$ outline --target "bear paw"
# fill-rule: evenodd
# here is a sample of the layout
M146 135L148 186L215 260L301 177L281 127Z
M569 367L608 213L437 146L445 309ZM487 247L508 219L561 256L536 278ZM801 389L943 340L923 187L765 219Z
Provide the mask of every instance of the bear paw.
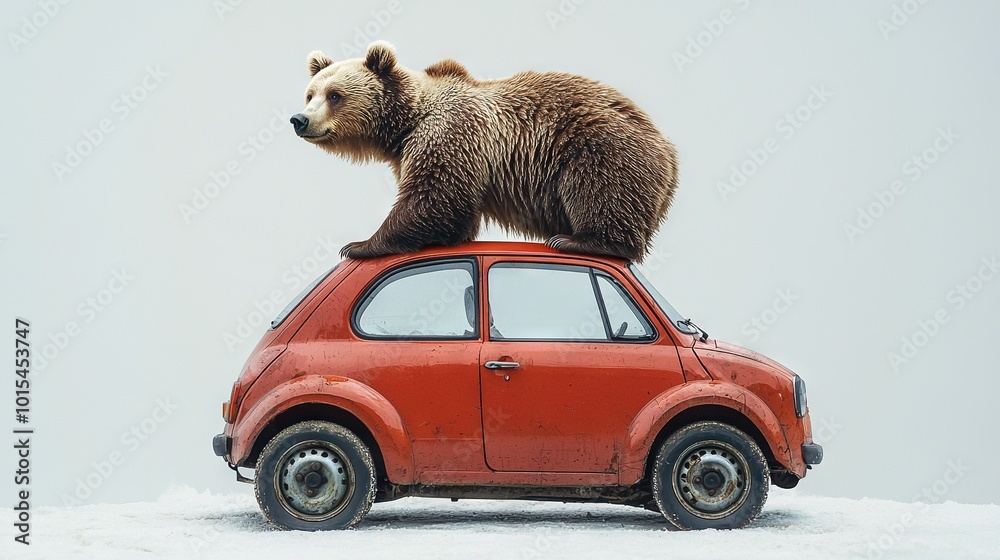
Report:
M643 251L621 244L606 242L591 236L570 235L560 234L551 237L546 241L546 245L560 252L569 253L603 255L619 257L627 260L639 262L643 255Z
M555 250L565 252L574 252L575 243L572 237L568 235L556 235L551 237L546 241L546 245Z
M350 242L339 251L342 258L361 259L370 258L382 255L376 251L372 250L369 241Z

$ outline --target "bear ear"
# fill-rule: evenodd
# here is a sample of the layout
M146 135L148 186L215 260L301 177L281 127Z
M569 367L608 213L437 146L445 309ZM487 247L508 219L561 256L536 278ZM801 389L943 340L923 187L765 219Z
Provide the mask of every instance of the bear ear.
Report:
M317 50L310 53L307 58L307 63L310 76L311 78L325 68L333 64L332 60L321 52Z
M431 77L453 77L465 80L471 80L471 77L466 68L456 61L451 59L446 59L433 64L425 69L424 72Z
M377 75L385 74L394 68L396 64L396 55L395 48L390 44L384 41L376 41L369 45L366 55L365 66L371 71Z

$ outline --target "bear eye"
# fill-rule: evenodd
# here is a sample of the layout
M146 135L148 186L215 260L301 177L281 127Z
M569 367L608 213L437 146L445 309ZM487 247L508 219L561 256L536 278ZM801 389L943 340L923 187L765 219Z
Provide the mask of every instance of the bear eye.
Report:
M340 101L341 100L341 96L339 93L335 92L330 92L327 94L327 98L330 103L336 103Z
M312 101L313 95L312 93L311 93L306 96L306 102L308 103Z

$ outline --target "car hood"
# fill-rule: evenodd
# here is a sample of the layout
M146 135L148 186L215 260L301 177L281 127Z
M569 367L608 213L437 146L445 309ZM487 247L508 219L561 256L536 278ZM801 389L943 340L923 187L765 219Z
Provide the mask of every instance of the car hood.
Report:
M733 355L748 359L768 366L780 373L786 375L790 380L796 374L786 367L775 361L767 357L752 350L733 344L713 339L709 339L704 342L697 341L693 348L697 356L700 351L710 350L715 352Z

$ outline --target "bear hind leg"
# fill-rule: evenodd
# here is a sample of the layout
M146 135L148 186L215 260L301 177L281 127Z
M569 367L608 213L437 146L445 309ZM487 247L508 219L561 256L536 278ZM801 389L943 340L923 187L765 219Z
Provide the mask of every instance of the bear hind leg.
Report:
M632 261L640 262L648 250L651 216L655 211L651 206L655 203L648 199L642 189L643 181L642 175L615 160L628 160L625 156L615 157L613 146L578 151L576 157L565 166L559 185L559 195L569 222L570 231L561 231L547 240L547 245L562 252L617 256Z

